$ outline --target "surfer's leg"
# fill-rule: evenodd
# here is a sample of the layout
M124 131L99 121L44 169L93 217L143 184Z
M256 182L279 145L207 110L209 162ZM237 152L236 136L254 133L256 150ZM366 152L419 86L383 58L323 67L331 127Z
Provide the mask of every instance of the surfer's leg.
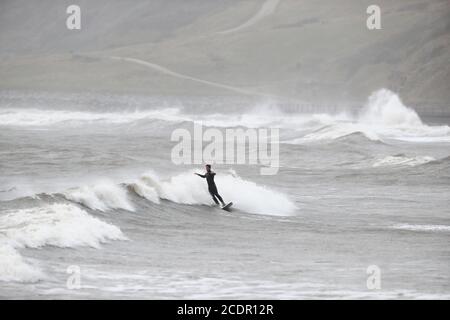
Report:
M219 200L222 204L224 207L225 205L225 204L221 196L216 192L215 195Z
M216 195L212 192L210 190L210 195L211 193L212 198L217 205L219 205L219 201L216 199Z

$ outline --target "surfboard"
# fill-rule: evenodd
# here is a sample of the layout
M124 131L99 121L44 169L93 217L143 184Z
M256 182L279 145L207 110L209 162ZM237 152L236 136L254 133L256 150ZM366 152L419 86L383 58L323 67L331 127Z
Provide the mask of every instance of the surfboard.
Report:
M227 204L221 208L223 210L230 211L230 207L234 204L231 202Z

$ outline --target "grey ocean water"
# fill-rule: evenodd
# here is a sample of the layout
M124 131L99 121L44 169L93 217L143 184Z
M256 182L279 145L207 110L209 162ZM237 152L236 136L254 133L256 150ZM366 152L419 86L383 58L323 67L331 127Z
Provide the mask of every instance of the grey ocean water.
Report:
M449 210L450 178L450 119L422 119L393 92L382 90L373 94L359 110L315 113L286 112L274 102L246 102L236 110L236 103L219 97L205 99L132 96L78 95L2 92L0 101L0 298L249 298L431 298L450 299L450 214ZM263 176L256 165L214 165L217 186L225 200L235 202L234 211L230 213L212 207L205 182L191 173L203 170L201 165L175 166L170 157L174 143L169 137L176 128L192 129L193 121L201 121L205 126L223 128L276 127L281 129L280 168L277 175ZM381 289L367 288L368 266L377 266L381 273ZM80 270L81 288L71 290L66 286L72 275L67 270Z

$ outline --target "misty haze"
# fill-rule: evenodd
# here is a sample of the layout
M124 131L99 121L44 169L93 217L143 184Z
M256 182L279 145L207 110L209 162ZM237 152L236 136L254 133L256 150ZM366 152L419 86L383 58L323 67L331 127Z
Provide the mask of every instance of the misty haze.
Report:
M448 0L343 1L245 0L99 0L55 1L1 0L0 9L0 299L450 299L450 208L450 4Z

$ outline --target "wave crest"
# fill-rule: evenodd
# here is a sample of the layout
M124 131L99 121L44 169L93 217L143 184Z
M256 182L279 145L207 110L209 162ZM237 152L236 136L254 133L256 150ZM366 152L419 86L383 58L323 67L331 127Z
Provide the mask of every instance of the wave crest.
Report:
M396 155L392 156L388 156L382 159L377 160L373 165L373 167L396 166L415 166L425 164L434 161L436 161L436 159L430 156L422 156L408 157L404 155Z
M20 255L18 251L11 246L5 243L0 244L0 281L11 282L9 281L22 282L36 282L45 278L45 276L39 269L39 268L29 263Z
M127 240L118 227L91 216L83 210L72 204L53 204L47 206L8 211L0 216L0 234L4 236L0 240L0 280L7 281L36 282L45 277L37 266L27 263L23 257L18 253L17 248L39 248L45 246L54 246L66 248L86 247L100 248L100 244L113 240Z
M295 211L296 206L288 197L281 193L247 180L241 178L234 174L225 174L216 177L219 192L226 202L233 201L235 208L249 213L275 215L290 215ZM212 200L207 190L206 182L197 176L193 175L194 171L189 171L164 180L160 179L155 173L151 172L146 173L136 182L129 185L137 194L155 203L159 203L159 199L163 199L178 203L193 205L210 205Z
M359 113L355 116L346 118L341 115L326 120L319 129L312 132L306 133L303 137L291 140L290 143L298 144L326 140L335 140L356 133L361 134L371 141L382 141L386 139L390 139L417 142L450 142L450 126L429 126L424 124L416 112L412 109L404 105L398 95L391 91L386 89L382 89L373 93L369 98L367 103Z
M101 243L107 242L109 240L124 240L126 239L118 227L100 220L90 215L85 211L72 204L60 204L56 203L51 205L11 211L0 216L1 231L7 237L9 244L16 248L37 248L48 245L60 247L78 247L86 246L95 248L99 248Z
M0 125L11 126L30 126L34 127L41 126L64 125L70 124L74 125L91 124L124 124L144 120L154 120L181 121L186 120L179 114L180 110L177 108L170 108L142 111L137 110L121 112L95 112L81 111L59 110L25 109L7 109L0 110Z
M69 190L63 193L64 197L69 200L79 203L94 210L105 211L112 209L122 209L130 211L134 211L134 207L130 203L127 197L127 193L125 189L111 181L105 181L89 186L85 186Z
M361 110L358 121L363 124L374 125L379 125L387 127L403 127L410 128L423 126L423 123L417 113L412 109L405 106L398 95L387 89L382 89L370 94L367 105Z

